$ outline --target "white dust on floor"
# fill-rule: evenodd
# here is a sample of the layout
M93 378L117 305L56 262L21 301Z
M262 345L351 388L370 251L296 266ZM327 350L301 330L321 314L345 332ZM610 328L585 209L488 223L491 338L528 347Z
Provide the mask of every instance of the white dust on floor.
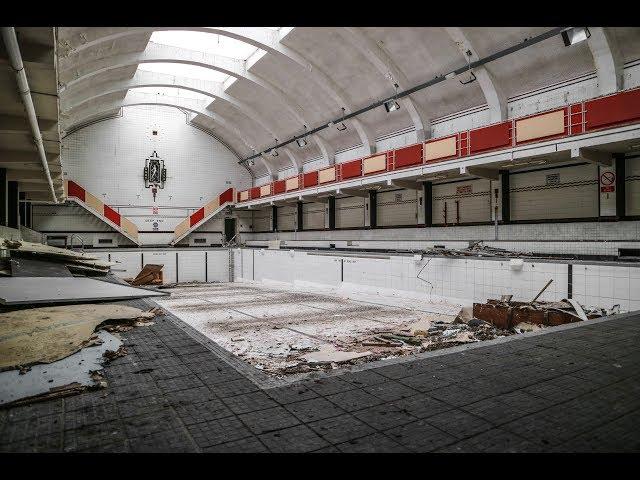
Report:
M308 370L313 359L327 356L331 359L331 351L352 352L352 358L365 356L367 361L389 356L388 350L362 346L362 341L376 333L404 328L418 321L428 319L453 320L461 306L445 303L432 303L422 299L389 297L324 287L316 291L307 285L302 287L254 282L203 284L176 287L168 290L172 296L156 299L158 304L230 352L258 368L273 374L297 373ZM409 353L410 348L394 349L393 356ZM349 358L342 353L336 353L336 358ZM307 355L320 350L324 355Z

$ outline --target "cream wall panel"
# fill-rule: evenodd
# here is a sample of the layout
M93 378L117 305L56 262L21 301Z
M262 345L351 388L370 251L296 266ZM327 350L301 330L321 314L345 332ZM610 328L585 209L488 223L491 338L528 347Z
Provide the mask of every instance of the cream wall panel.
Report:
M294 190L298 188L299 186L299 177L295 176L297 177L290 178L285 181L285 187L287 191Z
M241 201L245 201L249 199L249 191L247 190L240 192L240 199Z
M333 181L336 179L335 172L335 167L331 167L331 168L324 169L319 171L318 174L318 181L320 184Z
M516 121L516 138L517 142L521 142L538 138L562 134L565 128L564 109L557 111L521 120Z
M270 185L265 185L260 187L260 196L266 196L270 195L271 191L271 185L269 184Z
M456 147L456 137L454 136L425 144L425 160L427 161L456 155L457 152Z
M363 160L363 173L366 174L381 171L386 169L386 153L381 155L377 155L373 157L367 158Z

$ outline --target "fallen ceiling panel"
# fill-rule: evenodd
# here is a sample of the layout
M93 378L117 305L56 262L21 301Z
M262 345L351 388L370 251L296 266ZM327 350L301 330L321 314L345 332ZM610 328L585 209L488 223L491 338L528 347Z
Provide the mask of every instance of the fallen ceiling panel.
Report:
M125 286L88 278L40 277L7 277L0 279L0 303L7 305L18 305L42 303L64 303L151 297L169 295L166 293L145 289Z

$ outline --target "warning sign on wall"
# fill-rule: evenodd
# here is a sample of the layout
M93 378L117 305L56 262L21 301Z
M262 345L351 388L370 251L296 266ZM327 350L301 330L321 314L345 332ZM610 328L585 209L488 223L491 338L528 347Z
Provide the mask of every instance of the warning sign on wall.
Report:
M616 177L614 172L610 171L603 171L600 177L600 191L603 193L609 193L615 191L615 183Z

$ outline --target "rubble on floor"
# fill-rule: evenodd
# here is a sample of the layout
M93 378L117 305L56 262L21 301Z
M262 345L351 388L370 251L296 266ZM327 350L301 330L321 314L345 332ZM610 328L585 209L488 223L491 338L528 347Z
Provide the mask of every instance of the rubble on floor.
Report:
M515 328L520 331L520 325L531 325L539 327L560 325L598 318L619 312L619 304L609 310L598 308L586 308L574 301L563 300L558 302L536 301L532 302L512 301L506 301L494 299L490 299L485 303L474 303L473 310L474 317L488 322L502 329L508 329Z
M163 285L163 273L162 271L163 265L159 264L145 264L142 270L138 274L135 278L131 279L124 279L125 281L134 286L151 285Z

